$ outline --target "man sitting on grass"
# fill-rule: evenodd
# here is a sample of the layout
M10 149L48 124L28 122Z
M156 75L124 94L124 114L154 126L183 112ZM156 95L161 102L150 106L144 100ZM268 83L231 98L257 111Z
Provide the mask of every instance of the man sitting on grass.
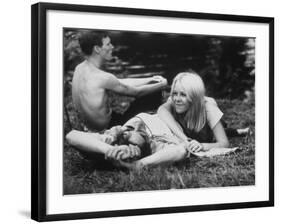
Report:
M129 109L122 115L113 112L110 103L110 93L112 93L139 98L157 92L161 93L161 90L167 86L167 80L161 76L156 76L145 78L133 78L119 79L114 75L108 72L104 71L104 65L113 58L112 53L114 48L109 37L106 33L90 31L84 33L83 32L79 40L81 49L85 56L85 60L76 66L72 82L72 96L74 105L83 121L84 121L88 128L93 130L100 131L115 125L112 121L124 122L128 119L136 114L133 109ZM153 97L148 101L153 102ZM138 102L139 105L143 103Z

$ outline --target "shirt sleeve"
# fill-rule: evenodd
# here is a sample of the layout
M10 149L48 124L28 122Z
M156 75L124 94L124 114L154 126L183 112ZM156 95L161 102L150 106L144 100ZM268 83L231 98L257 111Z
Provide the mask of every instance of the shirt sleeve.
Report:
M221 119L223 115L223 113L218 107L216 101L212 98L208 97L208 99L206 96L205 100L206 104L207 122L212 130Z

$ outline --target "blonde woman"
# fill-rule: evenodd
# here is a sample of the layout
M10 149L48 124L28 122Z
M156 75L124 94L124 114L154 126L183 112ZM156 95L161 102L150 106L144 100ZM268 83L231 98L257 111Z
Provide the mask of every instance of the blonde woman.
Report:
M214 99L205 96L205 89L204 84L200 76L194 73L188 72L180 73L174 78L171 89L171 94L166 103L159 107L158 112L159 117L163 120L175 135L182 140L186 142L187 148L189 152L207 151L212 148L223 148L228 147L229 143L221 121L223 114L217 105Z

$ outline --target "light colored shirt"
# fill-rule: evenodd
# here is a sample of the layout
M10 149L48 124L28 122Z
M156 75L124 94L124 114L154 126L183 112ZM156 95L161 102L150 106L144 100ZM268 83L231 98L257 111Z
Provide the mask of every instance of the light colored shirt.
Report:
M219 108L216 102L213 98L209 97L205 97L205 104L207 116L207 121L210 128L213 129L216 125L221 119L223 115L223 113Z

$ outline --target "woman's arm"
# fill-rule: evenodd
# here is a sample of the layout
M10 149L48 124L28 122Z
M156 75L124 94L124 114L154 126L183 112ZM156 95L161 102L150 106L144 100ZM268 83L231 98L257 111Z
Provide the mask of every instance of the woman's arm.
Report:
M201 143L196 140L194 140L190 141L187 145L187 150L194 153L201 151L207 151L211 149L212 148L225 148L229 146L229 144L228 139L226 135L223 127L220 121L215 125L215 126L213 129L213 133L215 137L216 141L215 143Z
M214 128L212 129L216 142L214 143L202 143L203 149L201 150L206 151L207 151L211 149L212 148L225 148L229 146L229 142L224 130L224 129L220 121L214 126Z
M157 113L159 116L159 117L170 129L178 138L184 141L188 141L188 137L184 134L183 130L179 124L174 118L172 114L172 103L170 98L168 98L167 102L161 105L158 109Z

